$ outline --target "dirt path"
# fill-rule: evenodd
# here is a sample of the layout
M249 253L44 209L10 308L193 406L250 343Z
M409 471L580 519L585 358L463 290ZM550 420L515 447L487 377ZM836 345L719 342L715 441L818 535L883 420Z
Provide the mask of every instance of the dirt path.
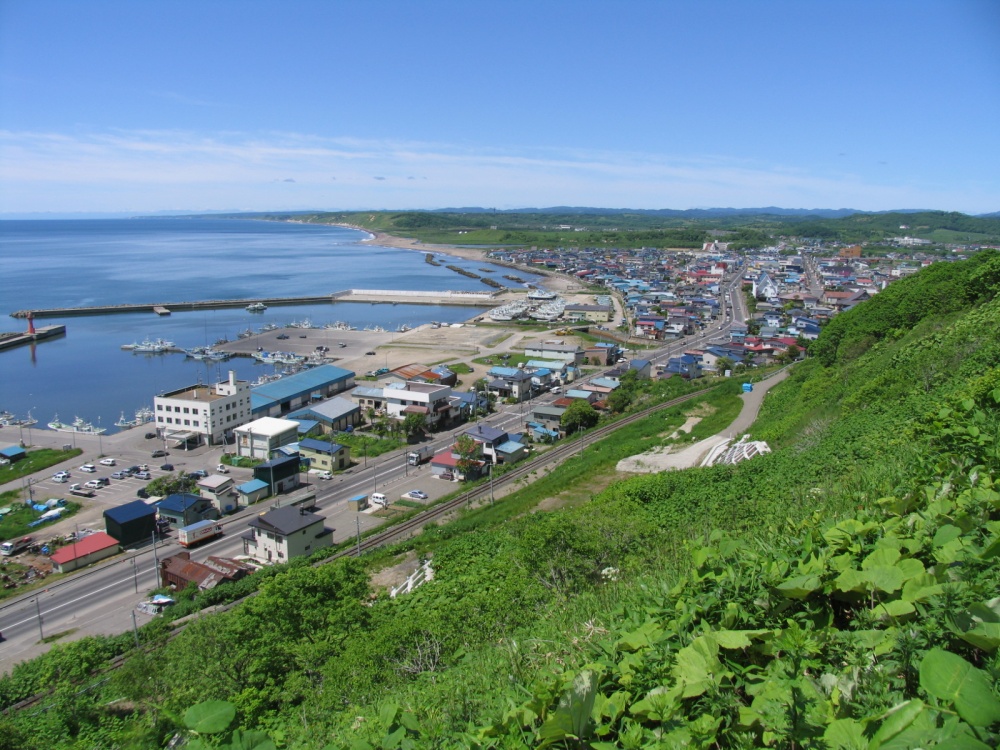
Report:
M755 421L764 398L769 389L786 378L790 370L785 369L770 378L755 385L752 392L741 394L743 405L737 418L724 430L715 435L683 448L676 445L659 448L624 459L617 464L617 471L625 473L650 473L668 470L678 470L698 466L708 453L723 442L732 440L745 433Z

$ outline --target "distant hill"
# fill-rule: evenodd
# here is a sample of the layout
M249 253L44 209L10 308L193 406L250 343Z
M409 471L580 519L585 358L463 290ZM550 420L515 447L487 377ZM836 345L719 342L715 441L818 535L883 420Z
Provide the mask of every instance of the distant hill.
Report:
M824 218L838 218L864 212L854 209L792 209L776 207L748 208L665 209L639 209L555 206L557 207L537 208L498 209L476 207L445 208L433 209L435 213L471 214L478 213L513 214L580 215L600 215L609 216L622 214L679 218L713 218L731 216L766 215L781 216L814 216Z

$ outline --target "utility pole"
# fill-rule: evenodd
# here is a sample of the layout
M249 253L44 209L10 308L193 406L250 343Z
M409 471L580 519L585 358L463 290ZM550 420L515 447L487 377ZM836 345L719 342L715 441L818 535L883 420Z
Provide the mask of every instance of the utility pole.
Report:
M37 616L37 621L39 632L39 636L40 640L44 640L43 629L42 623L43 623L42 617L40 609L40 603L38 597L36 597L35 600Z
M157 552L157 546L156 531L154 530L152 534L153 547L154 567L154 584L158 583L159 579L159 564Z
M135 591L136 595L138 593L137 572L136 556L133 556L132 560L133 574Z
M493 471L493 465L491 462L489 470L490 492L490 499L491 507L494 503L494 494Z
M357 540L357 555L360 556L361 554L361 541L360 518L356 516Z

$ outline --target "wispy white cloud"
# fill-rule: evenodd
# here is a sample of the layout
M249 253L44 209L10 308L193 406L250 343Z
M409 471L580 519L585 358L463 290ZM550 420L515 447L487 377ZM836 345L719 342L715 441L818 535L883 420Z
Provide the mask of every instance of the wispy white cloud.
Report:
M691 155L543 149L505 150L430 143L317 137L298 133L219 133L211 135L171 131L115 131L71 134L0 131L0 211L46 211L159 210L180 206L206 209L237 206L247 209L337 208L432 208L453 205L523 206L580 205L641 208L721 206L851 207L873 209L924 206L969 211L994 210L999 201L995 186L971 185L960 191L927 185L893 184L846 171L819 173L786 165L757 163L720 154Z

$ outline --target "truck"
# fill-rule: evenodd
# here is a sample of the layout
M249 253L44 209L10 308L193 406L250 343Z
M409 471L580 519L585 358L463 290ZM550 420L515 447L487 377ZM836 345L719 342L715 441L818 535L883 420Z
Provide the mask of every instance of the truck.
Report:
M78 484L72 484L69 489L69 493L76 496L91 498L95 497L96 495L95 490L88 489Z
M178 529L178 541L181 546L188 548L206 541L217 538L223 534L223 529L221 524L211 520L204 520Z
M407 458L407 465L416 466L432 458L434 454L434 449L430 446L421 446L409 452Z
M33 537L28 536L14 540L10 540L0 544L0 555L7 556L15 555L29 548L33 541Z

